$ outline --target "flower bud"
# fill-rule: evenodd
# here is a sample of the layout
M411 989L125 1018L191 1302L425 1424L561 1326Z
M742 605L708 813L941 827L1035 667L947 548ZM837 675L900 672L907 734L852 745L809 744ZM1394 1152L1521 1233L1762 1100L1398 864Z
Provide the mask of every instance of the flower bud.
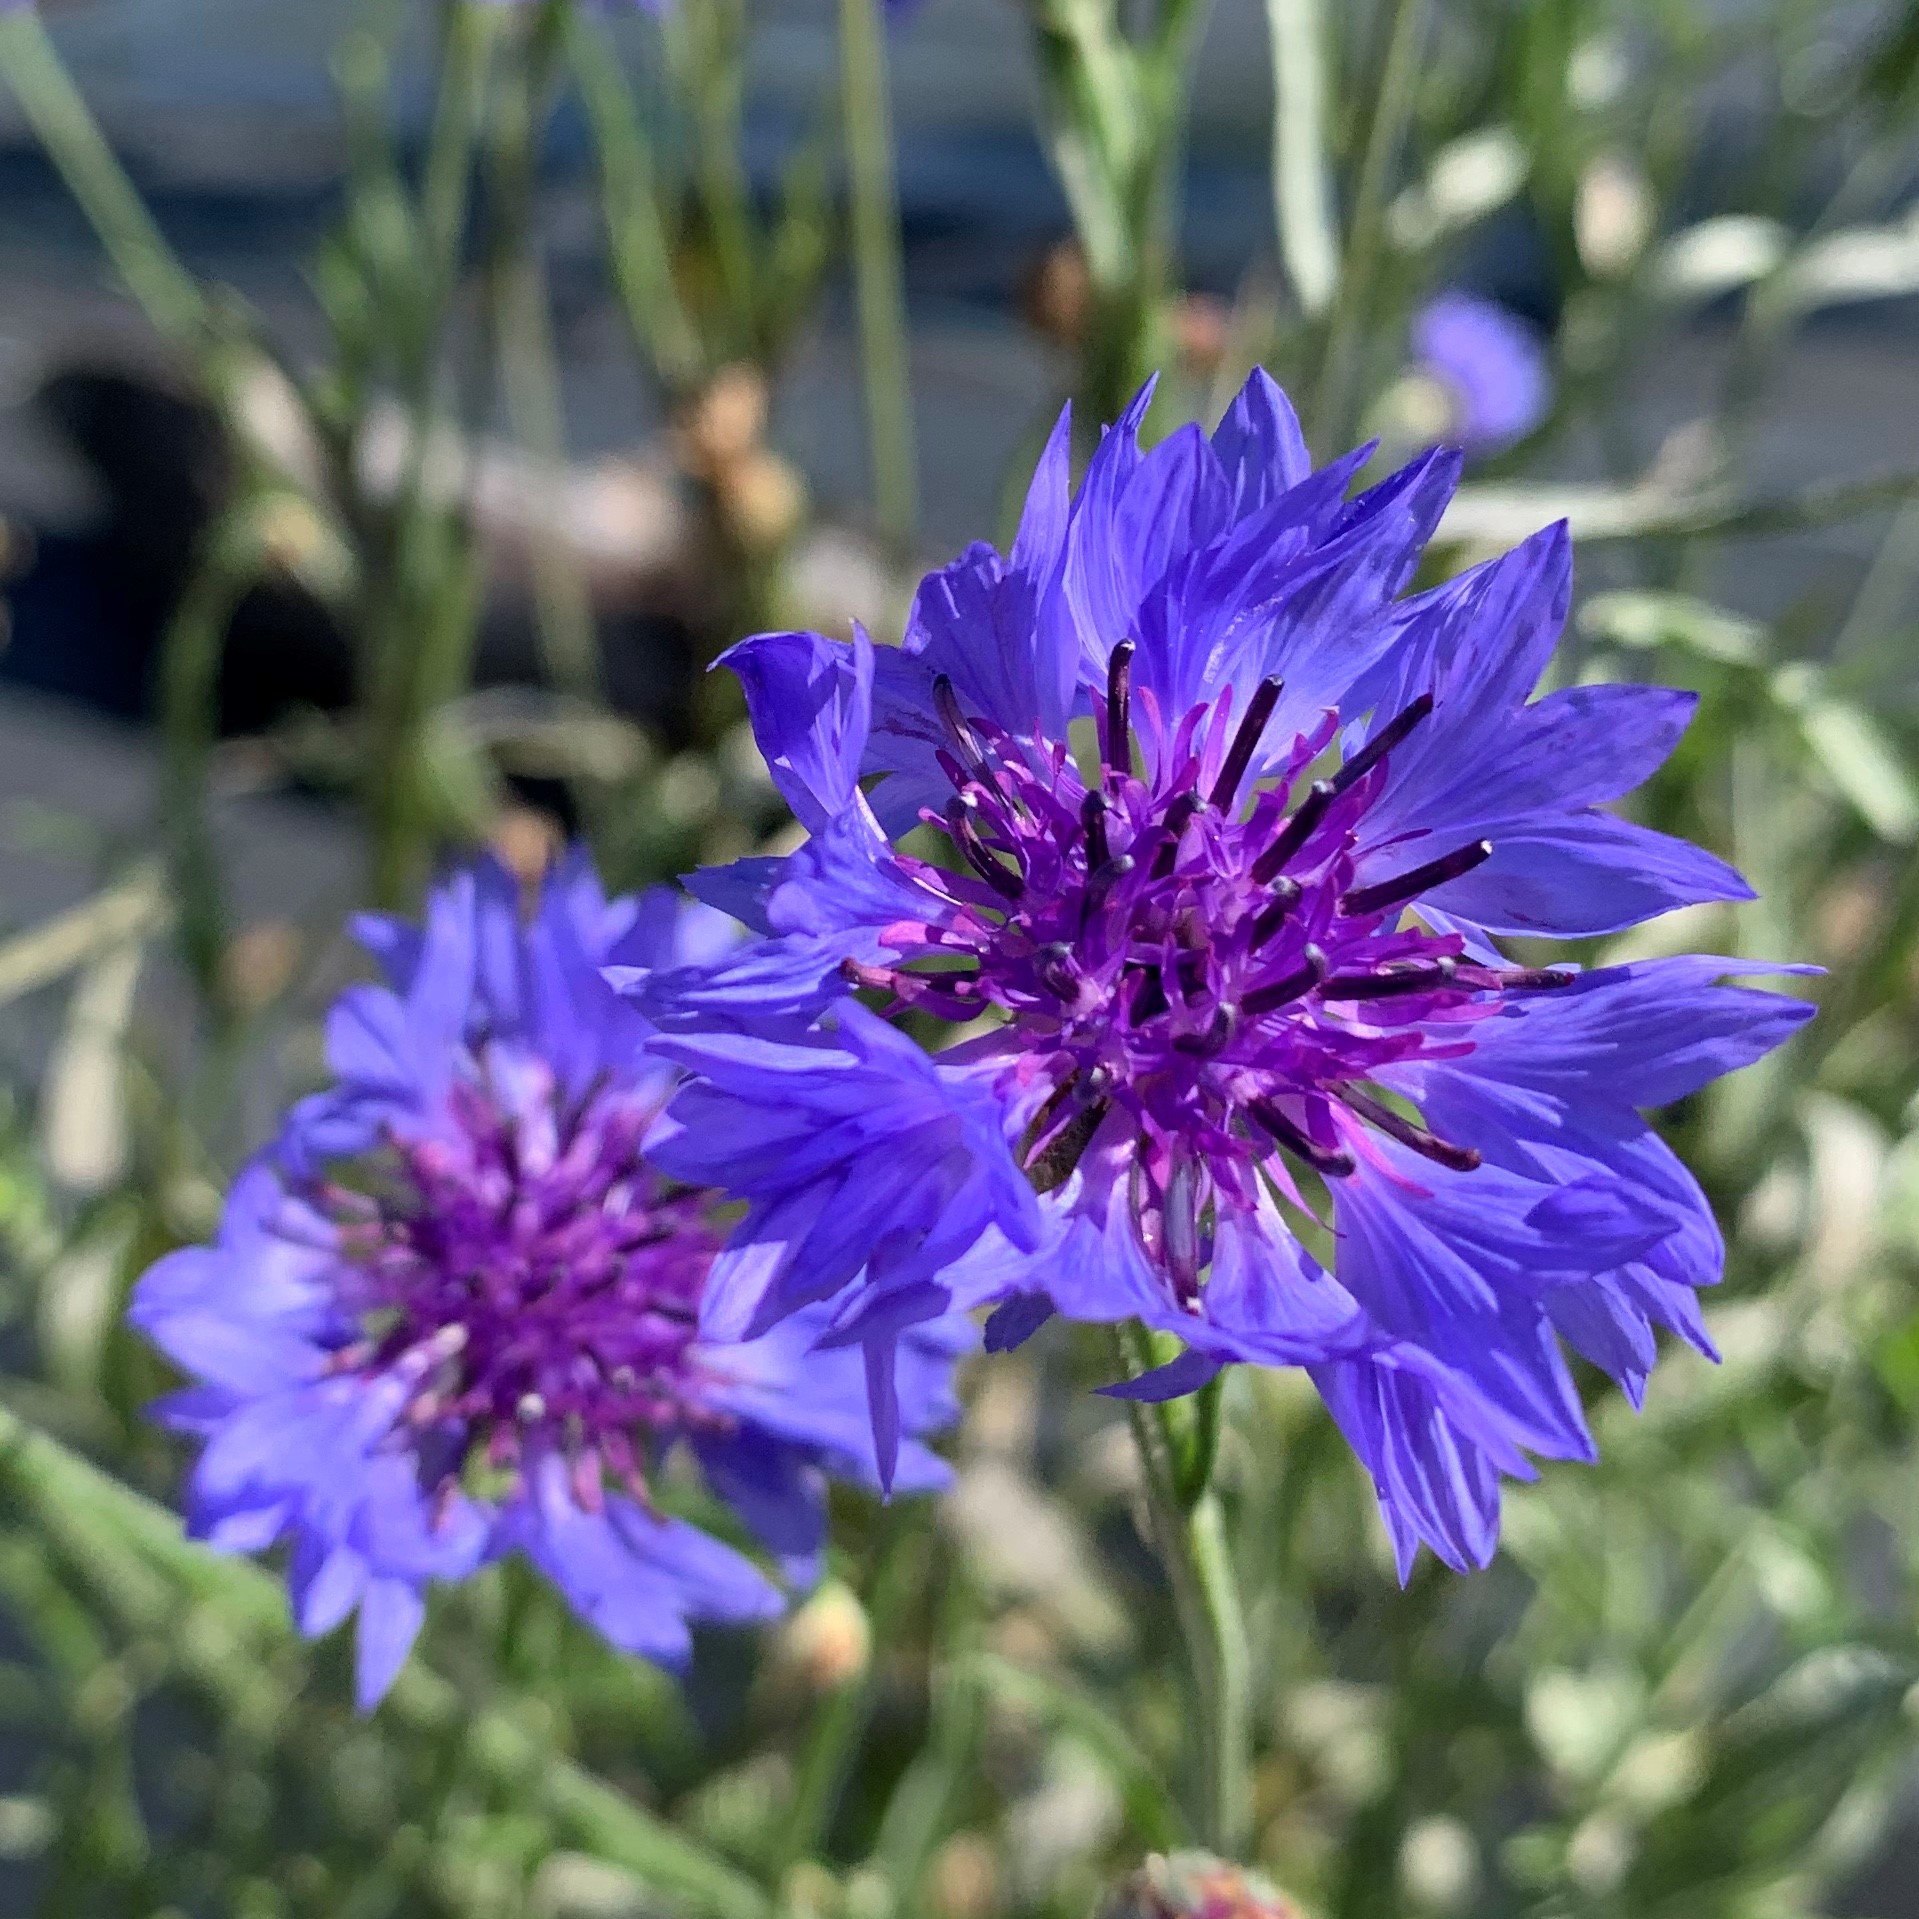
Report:
M811 1693L831 1692L864 1674L871 1659L871 1633L868 1617L857 1595L841 1581L828 1580L789 1618L780 1635L777 1657L782 1669Z
M1151 1856L1116 1892L1101 1912L1100 1919L1300 1919L1299 1908L1257 1873L1197 1851Z

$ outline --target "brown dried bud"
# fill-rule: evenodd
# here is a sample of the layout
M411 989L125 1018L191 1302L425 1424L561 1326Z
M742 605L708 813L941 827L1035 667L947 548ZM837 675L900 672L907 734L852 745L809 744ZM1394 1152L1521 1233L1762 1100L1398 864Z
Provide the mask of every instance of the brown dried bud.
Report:
M297 927L285 919L271 919L255 923L238 934L228 946L223 961L226 988L235 1002L246 1011L259 1011L276 999L292 981L301 956L301 938Z
M721 369L688 410L681 428L686 463L693 472L708 478L757 449L765 430L769 397L765 377L757 368L736 363Z
M794 536L808 509L805 483L795 468L775 453L761 448L725 465L714 473L713 484L728 523L741 545L754 552L773 551Z
M488 834L490 851L528 888L538 884L564 848L564 834L559 824L549 813L528 807L508 806L497 816Z
M1172 331L1176 349L1183 363L1196 374L1209 376L1218 370L1230 345L1231 313L1225 302L1210 294L1188 294L1176 304L1172 320Z
M1057 241L1029 271L1022 289L1022 304L1025 316L1043 335L1064 346L1076 346L1085 334L1092 293L1091 279L1084 256L1074 240Z
M1121 1886L1101 1910L1100 1919L1301 1919L1300 1909L1257 1873L1197 1851L1153 1856Z

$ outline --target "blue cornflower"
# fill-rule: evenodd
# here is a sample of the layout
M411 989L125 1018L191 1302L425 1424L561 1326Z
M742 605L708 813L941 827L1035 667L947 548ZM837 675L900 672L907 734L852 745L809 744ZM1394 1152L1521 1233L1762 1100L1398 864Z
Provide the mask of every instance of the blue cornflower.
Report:
M1184 1338L1185 1353L1133 1392L1188 1390L1234 1359L1305 1366L1374 1477L1403 1567L1422 1538L1456 1566L1485 1561L1496 1534L1499 1476L1592 1451L1562 1339L1640 1395L1661 1325L1707 1350L1693 1291L1720 1276L1719 1236L1696 1184L1641 1116L1779 1044L1811 1009L1797 999L1717 983L1763 966L1691 957L1579 973L1513 965L1495 935L1604 935L1685 903L1751 897L1719 859L1604 810L1668 756L1693 710L1692 695L1636 685L1579 686L1530 700L1566 613L1571 558L1563 526L1416 598L1400 598L1456 479L1457 455L1436 451L1349 501L1361 453L1314 472L1285 396L1256 372L1210 439L1191 426L1143 451L1144 392L1102 442L1073 498L1064 419L1043 456L1010 554L977 545L921 586L901 649L773 633L732 650L766 762L811 838L794 854L698 876L695 887L766 935L729 966L652 975L635 990L673 1033L659 1044L696 1071L660 1163L750 1202L708 1292L729 1327L753 1331L830 1294L833 1338L881 1349L922 1314L995 1301L988 1346L1014 1343L1053 1311L1094 1322L1134 1318ZM894 1040L853 990L902 1011L965 1023L959 1043L928 1061ZM939 837L929 858L889 838L921 822ZM1331 1270L1309 1251L1314 1217L1330 1224Z
M1523 320L1494 303L1454 289L1435 296L1415 315L1410 332L1414 370L1437 385L1449 411L1444 438L1474 456L1499 452L1532 432L1543 420L1551 404L1552 385L1546 355L1539 338Z
M217 1244L170 1254L138 1282L129 1317L198 1383L161 1404L165 1422L204 1441L188 1490L189 1530L222 1550L258 1551L285 1540L297 1623L316 1636L358 1609L358 1695L369 1708L393 1681L422 1620L426 1586L520 1549L614 1645L672 1665L686 1657L689 1622L763 1620L783 1607L781 1591L743 1552L657 1506L652 1489L665 1453L684 1444L714 1494L795 1582L813 1577L823 1544L825 1475L878 1479L859 1356L812 1350L824 1315L799 1313L753 1343L722 1346L700 1331L700 1306L720 1234L707 1196L653 1170L643 1144L670 1091L674 1070L648 1055L648 1024L605 985L600 967L646 970L714 958L735 935L717 915L660 893L609 902L578 855L549 878L532 918L522 918L518 883L488 861L433 894L423 928L370 916L355 927L390 983L351 988L332 1010L327 1039L337 1085L294 1109L277 1144L234 1183ZM917 1326L899 1386L909 1437L952 1419L951 1366L972 1335L961 1322ZM944 1483L941 1462L909 1438L904 1473L916 1488Z

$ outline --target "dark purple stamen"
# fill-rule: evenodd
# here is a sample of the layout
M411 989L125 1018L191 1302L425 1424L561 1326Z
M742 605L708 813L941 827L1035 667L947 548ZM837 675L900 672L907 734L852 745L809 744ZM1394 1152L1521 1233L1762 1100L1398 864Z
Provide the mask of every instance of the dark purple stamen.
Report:
M1176 960L1175 971L1183 998L1195 1004L1207 997L1207 956L1203 950L1191 949L1180 954Z
M1122 853L1109 858L1090 874L1086 888L1084 917L1098 910L1114 887L1134 870L1135 862L1131 853Z
M1251 877L1261 885L1271 881L1303 847L1325 816L1337 793L1330 781L1318 781L1311 786L1305 799L1290 817L1274 840L1255 861L1251 869Z
M1162 1014L1169 1009L1162 972L1157 964L1148 964L1139 969L1140 983L1131 1008L1131 1019L1136 1024L1141 1024Z
M1328 962L1325 953L1316 945L1308 944L1304 950L1301 963L1295 970L1276 981L1245 994L1241 1001L1242 1012L1251 1017L1256 1017L1290 1003L1318 985L1325 977Z
M1223 811L1231 805L1279 699L1283 683L1278 677L1261 680L1253 694L1211 791L1209 803Z
M1181 839L1203 804L1198 794L1190 790L1177 796L1167 810L1162 830L1163 836L1151 870L1151 877L1156 880L1164 879L1172 873L1177 857Z
M1457 976L1457 983L1476 991L1523 991L1552 990L1573 985L1580 976L1575 971L1555 968L1540 969L1491 967L1461 963Z
M1038 1129L1042 1143L1027 1164L1028 1178L1039 1194L1050 1192L1069 1179L1109 1110L1109 1103L1100 1097L1080 1106L1071 1116L1047 1129L1046 1122L1055 1104L1063 1104L1058 1095L1041 1117ZM1078 1093L1076 1085L1061 1090L1070 1096Z
M936 677L933 684L933 698L940 720L961 762L975 780L985 780L989 771L984 750L961 708L950 678L943 674Z
M1231 1041L1237 1028L1240 1009L1232 1001L1222 1001L1216 1006L1211 1024L1204 1032L1176 1036L1171 1043L1175 1051L1192 1058L1207 1058L1221 1053Z
M1105 747L1105 764L1123 776L1131 770L1130 679L1135 646L1131 640L1122 640L1114 646L1109 658L1107 700L1107 727Z
M1271 884L1269 904L1254 918L1249 934L1250 950L1256 951L1270 940L1289 919L1301 896L1301 888L1296 881L1282 877Z
M1323 998L1330 1000L1374 1000L1441 990L1454 982L1458 963L1449 956L1443 956L1434 961L1381 969L1377 972L1339 975L1326 980L1320 990Z
M977 822L977 802L968 794L948 814L950 834L978 876L1009 902L1017 902L1024 896L1024 884L1021 878L1007 869L987 848L981 838Z
M1340 910L1349 917L1362 917L1403 904L1429 889L1471 871L1491 857L1494 845L1488 840L1476 841L1392 879L1346 893Z
M1347 791L1400 744L1433 709L1433 695L1429 692L1420 695L1383 727L1332 775L1332 783L1337 791Z
M1086 839L1086 862L1089 875L1104 866L1109 856L1109 847L1106 827L1107 803L1103 794L1096 790L1086 794L1081 807L1081 820Z
M1353 1172L1363 1124L1444 1165L1467 1171L1478 1159L1358 1088L1389 1080L1400 1063L1470 1050L1474 1021L1497 1012L1501 994L1561 987L1572 976L1459 959L1457 939L1397 923L1396 906L1479 865L1491 849L1479 841L1392 879L1344 892L1356 865L1394 835L1391 823L1371 821L1388 757L1434 709L1430 693L1410 701L1331 777L1306 786L1301 772L1337 733L1336 713L1291 746L1276 791L1251 797L1246 790L1283 697L1276 678L1258 683L1235 725L1221 704L1167 716L1141 691L1141 772L1134 772L1133 641L1112 648L1099 720L1102 770L1086 788L1066 744L1016 741L982 718L967 719L944 680L936 692L944 766L958 794L943 816L969 878L901 858L942 902L923 925L900 926L897 965L847 964L846 980L958 1022L997 1008L1005 1033L976 1040L983 1056L997 1045L1037 1077L1042 1104L1020 1152L1029 1177L1044 1192L1067 1181L1097 1136L1123 1147L1119 1112L1139 1145L1128 1201L1140 1243L1170 1297L1190 1305L1203 1287L1213 1206L1245 1206L1260 1163L1280 1151L1334 1181ZM1198 771L1230 732L1210 782Z
M1347 1149L1323 1147L1269 1101L1255 1100L1246 1108L1250 1116L1284 1148L1324 1177L1349 1177L1355 1171L1355 1160Z
M1431 1131L1356 1087L1339 1088L1337 1096L1354 1114L1421 1155L1455 1171L1470 1172L1482 1164L1482 1155L1475 1149L1459 1146L1436 1136Z
M658 1104L601 1084L571 1097L551 1088L544 1112L532 1111L533 1087L519 1080L512 1112L496 1105L485 1059L477 1076L452 1085L445 1130L423 1139L390 1136L380 1156L361 1163L362 1189L316 1180L305 1198L336 1225L342 1300L363 1328L332 1355L330 1373L383 1370L407 1389L399 1417L418 1434L439 1476L427 1490L442 1497L475 1455L513 1473L530 1445L564 1446L591 1496L608 1473L642 1500L653 1443L719 1419L703 1407L696 1344L700 1294L719 1242L700 1194L674 1193L648 1171L638 1149Z

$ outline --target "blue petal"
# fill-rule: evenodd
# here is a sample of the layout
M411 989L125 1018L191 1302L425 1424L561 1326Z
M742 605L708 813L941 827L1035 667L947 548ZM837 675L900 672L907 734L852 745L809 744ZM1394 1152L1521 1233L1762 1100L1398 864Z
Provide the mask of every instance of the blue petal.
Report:
M1311 1375L1342 1433L1372 1476L1392 1541L1401 1583L1409 1577L1418 1541L1425 1541L1447 1565L1464 1572L1486 1565L1497 1541L1501 1474L1493 1459L1453 1415L1440 1386L1429 1377L1365 1358L1314 1367Z
M1279 494L1305 481L1311 470L1311 462L1298 419L1285 393L1263 368L1255 367L1212 435L1212 449L1231 490L1234 519L1243 519L1269 505Z
M341 1624L359 1603L367 1584L369 1569L363 1557L351 1547L333 1544L312 1533L302 1533L296 1542L289 1561L288 1580L294 1618L302 1634L309 1638L321 1637Z
M1808 971L1733 958L1683 956L1588 972L1567 988L1515 999L1505 1014L1474 1028L1474 1052L1452 1070L1550 1094L1608 1100L1636 1109L1664 1106L1692 1094L1717 1077L1750 1064L1788 1039L1816 1011L1812 1003L1782 994L1722 984L1727 978Z
M874 665L872 645L862 633L852 647L806 631L757 635L730 648L715 664L732 667L745 691L754 733L775 782L798 821L815 833L854 803L871 721Z
M1188 1395L1208 1385L1223 1369L1224 1360L1190 1347L1174 1359L1134 1378L1109 1384L1096 1389L1103 1396L1150 1403L1157 1403Z
M157 1313L136 1291L127 1319L178 1366L202 1380L246 1393L275 1392L320 1376L326 1355L297 1333L275 1324L242 1317L230 1305Z
M713 910L760 934L771 932L766 920L766 901L785 874L785 856L749 856L723 866L701 868L680 877L692 896ZM655 970L650 966L623 969L634 973ZM622 970L616 958L608 970Z
M1176 717L1233 687L1241 710L1259 679L1278 677L1284 689L1266 733L1270 754L1280 754L1362 675L1393 640L1388 604L1410 576L1457 480L1457 461L1435 452L1352 504L1356 517L1335 537L1315 545L1292 494L1283 495L1263 514L1243 523L1212 552L1196 552L1143 600L1136 622L1141 651L1135 677L1152 689L1165 715ZM1325 476L1316 476L1303 493L1320 487ZM1265 755L1249 777L1259 778Z
M709 1486L777 1558L786 1580L799 1589L815 1583L823 1566L826 1537L825 1481L820 1469L794 1448L778 1444L762 1433L749 1431L701 1436L694 1445Z
M402 995L407 991L416 972L424 942L423 931L412 923L391 915L364 913L350 916L347 927L350 936L374 957L392 990Z
M328 1065L337 1077L363 1089L375 1089L397 1101L409 1101L417 1095L417 1061L404 1003L394 993L368 985L351 988L333 1005L326 1022Z
M710 1337L737 1338L763 1331L785 1313L840 1290L865 1271L863 1284L876 1296L937 1274L993 1225L1024 1246L1038 1242L1037 1204L1006 1143L1004 1113L990 1090L941 1065L866 1009L848 1001L833 1011L834 1028L800 1041L727 1033L665 1035L657 1047L701 1076L682 1090L648 1142L651 1158L668 1175L747 1200L748 1209L713 1271L703 1319ZM882 1162L891 1177L873 1177Z
M759 1028L789 1024L800 1031L848 991L838 969L851 944L857 957L859 944L841 935L801 935L745 943L715 962L660 971L612 967L605 974L613 990L630 997L653 1026L666 1030L695 1029L708 1025Z
M1355 878L1370 884L1429 856L1483 836L1495 842L1617 798L1638 786L1668 758L1697 706L1693 693L1635 685L1596 685L1565 689L1505 715L1497 727L1475 728L1467 740L1450 731L1446 753L1400 772L1399 758L1421 744L1418 733L1394 754L1392 790L1366 824L1370 853L1360 861ZM1427 725L1443 724L1448 717L1436 711Z
M789 857L778 885L768 895L766 913L769 928L775 935L844 933L862 936L852 944L871 945L864 937L899 923L943 922L954 910L950 901L908 876L898 864L863 802L825 825Z
M1516 548L1406 602L1395 612L1395 643L1378 668L1354 692L1355 705L1371 706L1383 723L1423 694L1434 696L1432 716L1392 755L1392 777L1368 817L1369 828L1385 835L1400 821L1416 822L1426 796L1447 791L1463 770L1460 753L1482 734L1498 731L1533 692L1558 639L1570 600L1572 568L1570 535L1563 522L1542 530Z
M884 1494L890 1495L898 1460L901 1429L901 1420L894 1361L894 1339L889 1333L868 1339L862 1347L880 1488Z
M297 1500L289 1496L243 1491L220 1497L209 1496L189 1484L186 1523L187 1536L204 1542L215 1551L237 1554L248 1554L269 1550L297 1520Z
M1489 859L1471 873L1433 889L1430 897L1442 910L1464 916L1498 935L1581 937L1616 933L1680 906L1704 902L1751 900L1755 895L1741 876L1721 859L1689 843L1601 812L1582 812L1499 836Z
M1271 1198L1263 1194L1257 1212L1221 1205L1216 1216L1213 1262L1197 1315L1162 1306L1147 1317L1159 1329L1175 1332L1212 1356L1272 1365L1300 1365L1382 1346L1387 1338L1344 1285L1318 1265L1287 1226Z
M500 1544L517 1547L557 1586L577 1613L618 1648L674 1667L684 1664L690 1650L689 1619L736 1623L775 1617L785 1604L776 1589L743 1556L684 1521L652 1517L621 1496L608 1495L600 1512L588 1512L573 1500L564 1462L549 1453L530 1464L524 1492L501 1511Z
M702 1402L727 1417L735 1431L869 1484L878 1483L862 1356L855 1350L820 1343L831 1323L831 1308L818 1305L802 1309L759 1338L745 1343L701 1345L694 1357L710 1379ZM899 1483L906 1490L930 1489L946 1479L944 1464L912 1441L954 1423L960 1410L951 1385L955 1361L978 1346L977 1334L963 1315L955 1314L900 1330L896 1365L904 1434Z
M993 1353L1015 1350L1038 1332L1055 1314L1056 1308L1045 1293L1020 1291L1015 1293L993 1309L983 1331L986 1352Z
M1385 1333L1428 1355L1461 1381L1504 1421L1514 1443L1548 1457L1590 1459L1594 1453L1577 1394L1536 1292L1549 1277L1582 1277L1606 1262L1576 1242L1558 1241L1528 1220L1548 1189L1489 1164L1465 1174L1431 1166L1387 1142L1373 1148L1382 1165L1363 1162L1355 1176L1340 1181L1336 1200L1341 1282Z
M356 1701L361 1712L371 1712L389 1689L405 1662L426 1614L422 1591L404 1580L376 1577L368 1581L360 1603L357 1628Z

